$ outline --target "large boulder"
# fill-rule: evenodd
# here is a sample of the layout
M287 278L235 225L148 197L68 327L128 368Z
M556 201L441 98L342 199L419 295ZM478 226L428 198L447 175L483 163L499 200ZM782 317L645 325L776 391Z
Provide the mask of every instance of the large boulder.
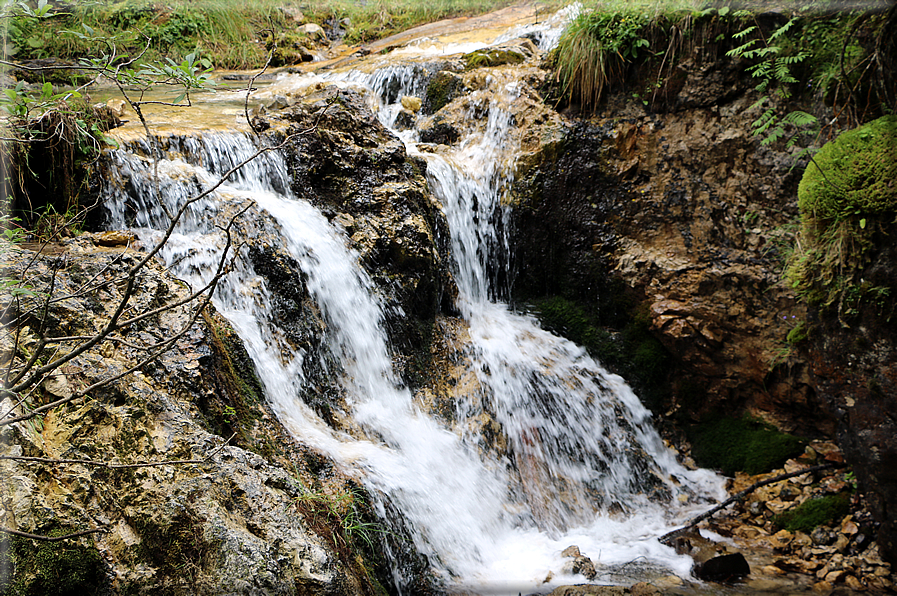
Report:
M328 87L307 97L281 115L290 122L289 132L313 129L313 133L295 137L285 148L293 193L314 203L330 218L342 226L386 303L387 329L393 344L410 357L429 342L433 321L437 313L452 310L453 282L448 271L447 245L439 239L449 238L440 206L428 191L424 177L425 163L407 158L403 143L383 127L358 92Z

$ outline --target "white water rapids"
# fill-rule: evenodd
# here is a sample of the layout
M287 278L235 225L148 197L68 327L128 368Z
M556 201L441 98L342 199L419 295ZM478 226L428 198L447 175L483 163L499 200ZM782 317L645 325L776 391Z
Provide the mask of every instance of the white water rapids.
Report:
M212 276L223 245L222 226L239 204L254 203L264 215L240 224L241 233L252 236L275 235L301 270L309 292L327 323L326 341L336 365L325 365L345 389L359 436L332 429L303 400L305 354L290 347L280 321L271 315L269 288L243 249L215 294L215 306L237 329L254 361L271 405L298 440L323 451L375 493L385 494L405 519L419 553L425 554L446 590L490 594L544 591L556 585L584 581L563 572L562 549L575 544L599 566L599 581L625 581L621 567L638 560L643 568L662 568L687 576L692 561L657 543L656 537L679 524L691 511L681 503L721 497L721 485L710 472L687 470L677 462L650 424L649 414L622 379L607 372L580 347L540 329L534 319L511 311L490 279L489 268L508 266L508 242L494 224L508 215L499 200L513 176L513 150L507 134L512 124L505 106L516 97L511 84L489 99L486 133L460 141L453 149L438 155L418 152L412 134L405 134L408 151L427 159L430 188L445 207L460 294L458 306L470 328L470 357L483 390L479 400L457 403L458 418L475 418L485 406L508 438L508 454L495 454L482 447L480 437L462 435L421 410L393 371L381 307L371 282L341 229L308 203L292 195L282 155L271 151L252 161L218 191L193 205L161 256L175 274L195 285ZM118 184L108 185L106 201L113 227L136 226L149 241L167 221L155 201L159 195L171 211L257 149L254 140L243 134L209 134L181 139L158 164L159 180L153 183L153 162L137 144L112 153ZM340 78L373 86L401 71L380 71L372 75L351 73ZM394 102L415 88L415 78L403 75L402 93L386 98ZM390 124L397 108L386 103L380 119ZM295 85L308 85L311 79L298 77ZM137 221L126 221L126 212L136 213Z

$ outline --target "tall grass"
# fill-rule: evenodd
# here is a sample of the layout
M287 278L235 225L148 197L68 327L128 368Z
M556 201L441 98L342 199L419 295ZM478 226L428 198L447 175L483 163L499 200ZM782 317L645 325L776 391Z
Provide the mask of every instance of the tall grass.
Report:
M568 27L552 57L562 95L567 101L577 104L586 112L594 111L608 90L624 86L645 103L662 101L675 85L675 68L681 56L688 56L699 61L717 60L726 49L720 44L731 37L733 20L725 17L728 9L695 9L687 2L625 2L613 1L582 12Z
M80 39L66 30L81 30L84 23L99 35L118 35L117 44L133 54L141 51L147 39L152 39L146 59L168 56L174 58L199 50L219 68L244 69L257 67L264 63L266 52L263 41L265 30L284 31L296 26L291 16L301 12L305 22L341 24L347 43L368 42L388 36L418 25L446 18L477 15L510 5L513 0L341 0L258 0L248 3L243 0L170 0L164 4L147 0L98 0L70 4L66 13L42 22L20 19L10 30L10 40L17 49L17 58L77 58L102 52L103 48Z

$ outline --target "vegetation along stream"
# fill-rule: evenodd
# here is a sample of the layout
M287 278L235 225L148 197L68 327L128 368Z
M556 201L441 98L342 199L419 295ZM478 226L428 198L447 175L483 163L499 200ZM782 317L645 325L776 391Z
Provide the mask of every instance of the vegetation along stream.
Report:
M897 167L893 4L834 6L511 5L489 14L474 5L418 8L380 3L376 17L363 6L267 4L251 9L211 6L9 4L3 8L8 45L4 162L3 319L0 470L2 474L0 585L4 594L709 594L893 592L895 458L894 231ZM223 29L244 51L217 49L224 66L259 70L214 71L205 47L221 44Z

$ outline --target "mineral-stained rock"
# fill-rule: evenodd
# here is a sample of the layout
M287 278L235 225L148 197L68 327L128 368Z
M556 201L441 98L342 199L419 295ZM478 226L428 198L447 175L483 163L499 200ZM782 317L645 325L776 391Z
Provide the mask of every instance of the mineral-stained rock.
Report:
M302 497L310 490L344 493L353 490L324 457L296 444L266 405L246 352L225 321L210 311L194 320L190 303L162 311L145 324L128 327L101 353L88 351L61 367L68 380L67 394L119 374L138 363L146 352L138 347L174 337L178 340L157 360L149 362L123 378L99 385L84 397L46 412L39 425L33 419L1 428L0 453L84 461L77 463L38 462L10 459L2 461L5 526L39 534L62 534L88 529L102 530L70 542L82 550L61 550L57 571L45 569L28 541L13 537L14 581L43 593L58 587L47 583L53 575L76 564L75 554L94 567L79 571L98 579L89 585L98 592L193 594L250 593L283 594L361 594L368 579L356 560L336 548L331 527L317 534L314 515L302 509ZM120 280L140 256L129 249L97 249L91 236L68 241L64 260L11 251L3 255L7 276L27 262L34 287L43 287L55 267L53 295L71 297L53 303L42 333L86 336L97 332L116 305L125 284L104 284L94 291L83 291L84 282L98 275ZM187 290L152 262L141 272L131 303L136 313L178 302ZM109 470L102 463L151 465ZM35 398L42 402L56 398L38 391ZM0 407L4 413L14 406L8 397ZM319 478L312 470L329 472Z
M346 230L365 267L385 299L386 326L392 343L410 357L428 343L434 317L441 311L452 311L453 282L448 271L447 247L436 240L448 236L440 206L426 188L423 163L409 159L401 142L381 125L357 92L327 88L307 97L283 116L292 123L292 132L316 126L315 134L298 136L287 145L286 151L293 193L317 205L324 213L340 222L353 221Z

